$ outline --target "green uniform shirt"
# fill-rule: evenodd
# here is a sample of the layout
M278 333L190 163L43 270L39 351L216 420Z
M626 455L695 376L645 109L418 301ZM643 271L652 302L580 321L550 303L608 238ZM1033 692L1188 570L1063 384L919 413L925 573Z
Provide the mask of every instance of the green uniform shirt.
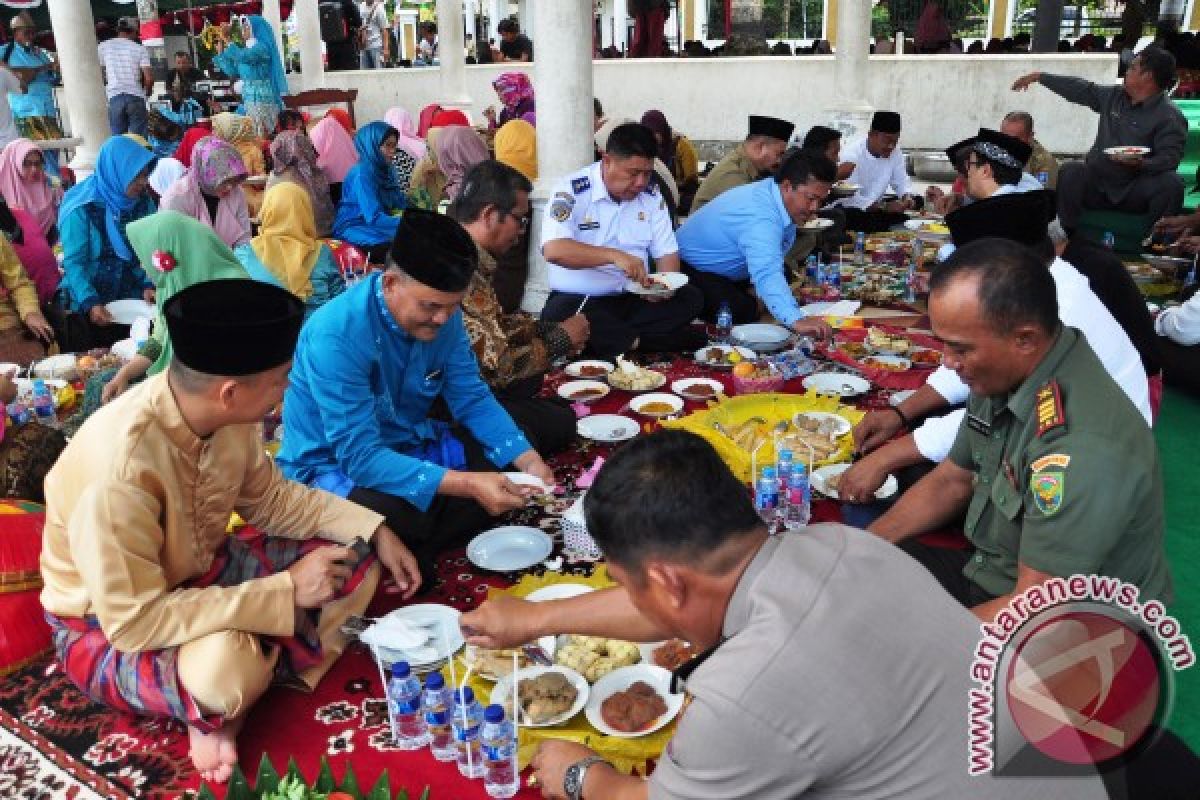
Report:
M1051 575L1096 574L1115 577L1139 586L1142 599L1171 600L1171 583L1164 550L1163 490L1155 441L1142 416L1105 370L1083 336L1074 328L1064 328L1043 361L1011 395L995 397L969 396L966 417L948 457L956 464L975 473L974 491L967 512L965 532L976 551L963 574L993 595L1009 594L1015 588L1018 562Z
M1048 177L1047 188L1052 189L1056 188L1059 165L1057 160L1034 138L1032 144L1032 152L1024 171L1036 178L1039 172L1046 172Z
M759 180L762 176L747 155L744 144L740 144L715 166L707 177L701 182L694 198L690 213L695 213L707 203L727 190Z

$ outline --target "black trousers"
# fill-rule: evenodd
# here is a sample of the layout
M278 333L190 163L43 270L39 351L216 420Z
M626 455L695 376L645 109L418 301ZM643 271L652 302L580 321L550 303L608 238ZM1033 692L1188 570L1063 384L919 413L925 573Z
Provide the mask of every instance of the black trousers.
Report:
M1062 165L1056 187L1058 216L1064 228L1071 232L1077 227L1084 209L1117 210L1146 215L1156 220L1178 212L1183 203L1185 187L1181 178L1174 171L1152 175L1142 175L1135 179L1120 205L1110 202L1099 185L1094 171L1085 162L1072 162Z
M1165 382L1169 385L1183 390L1200 398L1200 345L1187 346L1181 345L1165 337L1157 336L1158 355L1163 368Z
M596 357L609 359L633 349L634 341L639 341L639 349L644 351L673 352L700 348L707 338L689 325L700 313L705 302L700 290L689 284L676 291L670 299L659 302L650 302L636 295L624 293L599 297L588 297L582 313L589 320L590 332L587 352ZM560 322L574 315L585 299L584 295L553 291L547 300L542 312L543 320Z
M537 397L544 379L540 375L519 381L494 391L495 396L529 440L534 449L544 456L564 450L573 440L576 434L576 417L568 402L558 397Z
M856 208L842 207L845 214L845 227L850 230L868 233L883 232L903 223L907 218L902 212L874 211L864 211Z
M934 547L923 544L915 539L909 539L899 544L900 549L907 553L926 568L951 596L964 606L968 608L990 601L996 597L968 579L963 573L963 569L974 555L974 549L957 549Z
M689 278L689 285L695 286L703 295L703 305L701 316L707 322L715 323L717 314L723 302L728 303L733 317L733 323L737 325L757 322L762 315L757 298L750 293L752 286L751 281L735 281L723 276L698 270L688 265L683 265L683 271Z

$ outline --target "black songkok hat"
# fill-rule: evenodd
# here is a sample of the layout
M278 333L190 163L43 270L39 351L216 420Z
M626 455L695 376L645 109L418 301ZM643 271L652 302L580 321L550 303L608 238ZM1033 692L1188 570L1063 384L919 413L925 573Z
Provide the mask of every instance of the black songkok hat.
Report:
M795 126L791 123L784 120L768 116L750 115L748 122L748 136L761 135L787 142L791 139Z
M285 289L258 281L239 279L225 279L198 283L176 294L164 304L163 311L172 344L174 357L187 367L201 373L220 376L244 376L264 372L285 363L292 358L304 316L304 304Z
M945 151L953 163L966 149L975 152L990 161L1016 169L1023 169L1032 154L1032 147L1016 138L991 129L980 128L976 136L966 139L951 146Z
M870 127L872 131L890 134L899 134L901 131L901 117L897 112L887 111L877 111L873 116Z
M1036 191L995 196L968 204L952 212L945 217L945 222L950 229L952 240L957 248L981 238L996 237L1010 240L1028 246L1040 245L1047 236L1047 228L1055 213L1051 191Z
M470 235L457 221L446 215L410 207L402 216L390 250L389 262L423 285L442 292L465 292L478 265L478 254L476 246Z

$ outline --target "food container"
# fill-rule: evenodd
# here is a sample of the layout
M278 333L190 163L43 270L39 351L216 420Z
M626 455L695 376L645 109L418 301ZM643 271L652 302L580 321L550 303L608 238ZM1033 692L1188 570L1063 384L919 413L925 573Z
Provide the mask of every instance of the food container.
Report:
M61 379L67 381L72 381L78 378L77 360L75 354L62 354L51 356L37 363L33 369L33 377L47 379Z
M770 377L749 377L745 378L734 375L733 382L737 394L742 395L778 391L783 387L785 380L777 368L769 366Z

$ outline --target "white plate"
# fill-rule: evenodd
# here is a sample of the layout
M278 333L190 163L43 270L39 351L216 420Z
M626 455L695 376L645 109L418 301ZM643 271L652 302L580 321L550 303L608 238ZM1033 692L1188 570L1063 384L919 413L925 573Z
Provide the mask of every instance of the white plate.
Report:
M439 665L461 648L464 642L459 622L461 614L457 609L441 604L426 603L407 606L392 611L386 616L401 619L416 625L428 628L433 636L424 647L432 648L431 658L411 658L402 650L395 650L382 646L378 648L380 656L387 663L403 660L407 660L414 671L426 671L434 666Z
M130 361L137 354L138 348L137 342L133 338L128 338L117 342L110 347L110 352L125 361Z
M666 375L655 370L646 370L643 368L645 372L649 372L654 376L652 384L636 389L628 389L623 386L613 382L614 375L621 374L614 370L608 377L608 381L611 386L625 391L637 392L652 391L661 387L666 383Z
M754 350L769 350L780 349L785 346L790 339L792 334L788 329L778 325L767 323L754 323L734 327L731 334L734 341L739 344Z
M143 300L131 298L110 302L105 306L117 324L130 325L139 318L153 319L157 313L154 305Z
M718 399L718 395L725 392L724 386L717 380L706 378L688 378L675 381L671 384L671 389L674 393L693 400L702 401ZM704 384L712 389L714 393L705 395L693 393L693 387Z
M823 412L811 411L809 412L799 412L795 414L793 419L798 421L802 417L818 421L833 420L836 426L833 432L834 437L839 437L849 433L852 429L852 425L849 421L839 415L828 412Z
M894 366L896 370L887 370L899 372L908 370L912 368L912 362L907 358L895 355L881 354L875 354L860 359L859 363L866 367L880 369L888 369L885 367L879 367L867 362L872 359L878 363Z
M563 372L572 377L596 380L605 376L593 376L583 374L581 370L586 367L592 367L604 369L605 374L612 372L615 367L612 363L606 361L596 360L580 360L567 365Z
M548 486L539 478L527 473L516 471L502 473L513 483L519 486L526 486L531 487L543 493L548 494L553 493L553 486Z
M678 397L671 394L655 392L641 395L630 402L630 409L636 413L653 418L660 418L679 413L683 408L684 402ZM670 411L654 413L641 410L651 403L662 403L667 404L671 407Z
M527 526L514 525L498 527L480 534L469 542L466 552L469 561L483 569L498 572L510 572L528 568L545 560L552 552L552 539L541 530Z
M837 373L815 373L803 379L803 386L807 389L814 390L821 394L834 395L842 397L853 397L867 392L870 388L870 383L864 378L853 375Z
M672 293L688 283L687 275L677 272L670 272L666 273L658 273L651 275L652 282L650 287L645 287L631 280L627 281L624 287L625 291L642 296L659 296Z
M827 482L829 478L844 472L852 466L848 462L821 467L813 471L811 481L813 488L830 498L839 499L838 491L828 486ZM889 474L881 487L875 493L876 499L883 500L891 497L898 491L898 483L894 475Z
M1107 148L1103 151L1106 155L1113 156L1142 156L1147 155L1151 152L1151 148L1143 146L1117 146Z
M669 671L651 664L638 664L617 669L602 678L593 685L585 710L588 721L601 733L620 738L636 738L658 731L670 722L681 711L685 695L670 693L672 675ZM601 712L602 703L615 693L626 690L636 681L642 681L653 687L664 700L667 707L666 712L647 728L636 732L617 731L604 722Z
M581 379L567 382L559 386L557 392L560 397L571 402L591 403L601 399L609 394L611 390L607 384L600 381L588 379ZM595 390L599 392L587 397L571 397L574 393L586 390Z
M724 344L710 344L694 353L694 360L699 364L717 369L730 369L733 365L725 361L717 362L707 360L707 355L710 350L719 349L723 354L722 359L734 350L745 360L752 360L756 358L754 351L745 347L740 347Z
M33 368L32 377L74 379L77 374L77 357L69 352L48 357L36 363Z
M557 665L553 666L532 666L521 669L516 675L517 680L535 678L543 674L554 672L564 675L578 692L573 706L562 714L541 723L528 723L521 719L521 727L537 728L552 727L566 722L583 710L589 701L590 689L585 679L577 672L566 667ZM505 705L508 709L507 702L512 700L513 688L513 675L502 676L496 683L489 698L489 703Z
M552 600L565 599L593 592L594 588L585 584L573 583L556 583L536 590L526 595L524 599L531 602L543 602Z
M583 437L601 442L613 443L625 441L636 437L641 429L638 422L626 416L611 414L600 414L583 417L577 420L577 432Z
M949 231L937 231L927 230L930 226L939 225L944 226L944 222L940 219L922 218L914 218L905 221L904 226L907 230L920 232L934 236L950 236Z
M803 230L823 230L833 226L833 220L821 217L814 217L801 226Z

